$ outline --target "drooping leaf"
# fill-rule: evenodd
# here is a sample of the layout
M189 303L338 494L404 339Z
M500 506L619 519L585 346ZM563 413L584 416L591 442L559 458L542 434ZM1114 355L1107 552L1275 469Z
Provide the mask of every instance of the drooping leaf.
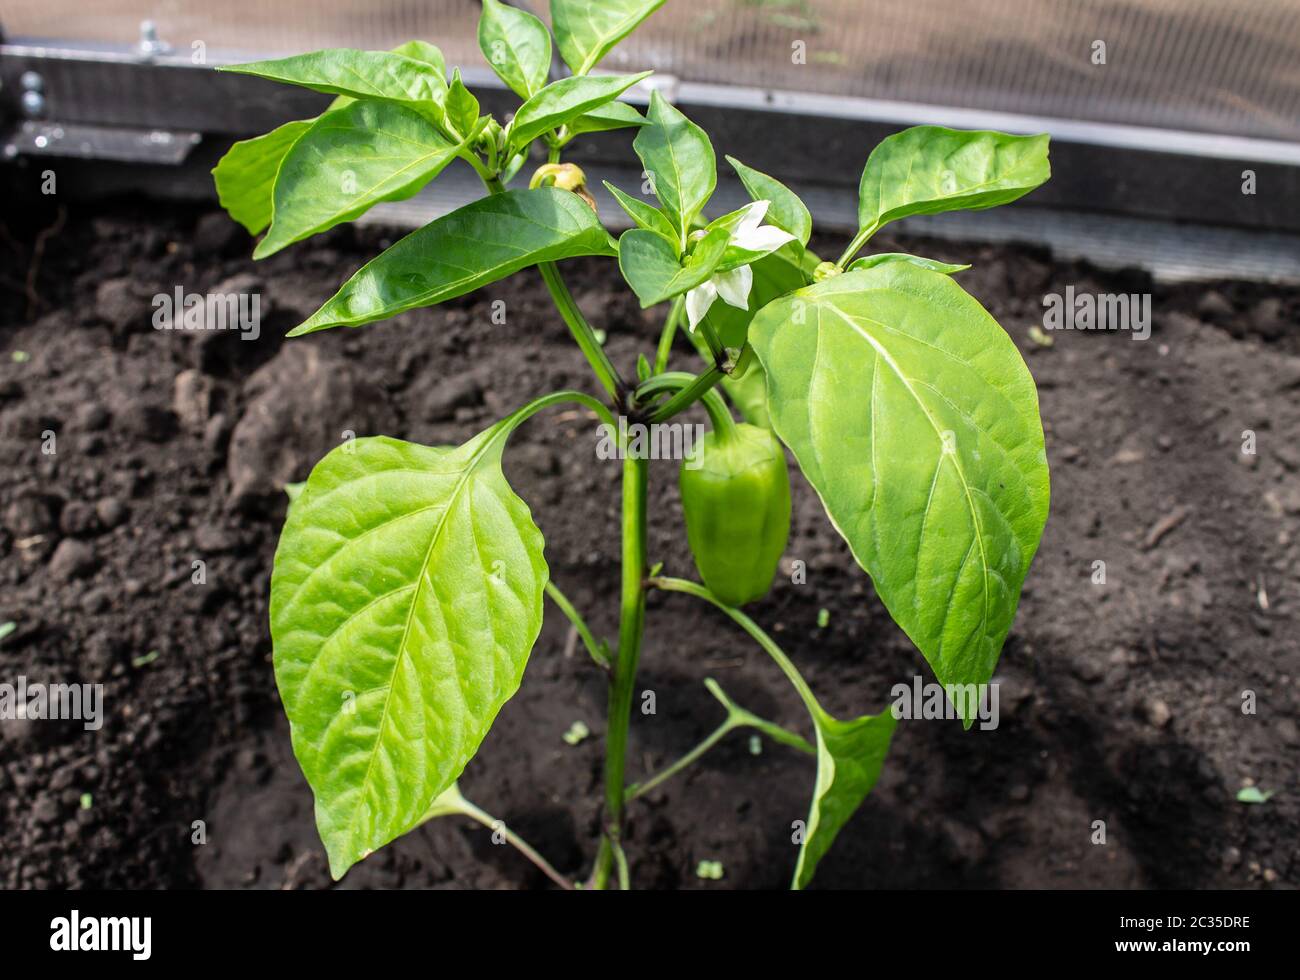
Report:
M811 880L818 864L830 848L835 838L877 782L897 723L890 711L860 717L848 722L836 720L815 704L810 709L816 730L817 772L812 804L800 849L792 886L802 890Z
M257 235L270 224L273 208L273 185L282 161L296 142L312 125L311 119L286 123L269 133L255 138L234 143L212 171L221 206L252 234Z
M280 59L220 67L220 70L253 75L288 84L294 84L322 92L362 99L378 99L422 109L432 106L441 107L447 90L445 75L437 64L422 59L438 51L431 45L424 45L416 50L423 53L418 57L392 52L349 49L327 49Z
M655 194L672 217L684 244L692 222L709 199L716 186L716 160L712 146L706 134L655 91L651 96L646 125L639 130L633 145L651 181Z
M657 579L659 588L695 595L713 604L748 633L774 660L791 683L810 716L816 732L817 774L809 816L800 847L792 888L801 889L810 881L818 863L831 846L836 836L874 786L879 776L896 724L892 712L862 716L847 722L837 720L824 710L799 671L772 638L741 610L727 605L702 585L678 579ZM795 736L782 741L796 745L803 740ZM724 696L715 691L724 704L729 704Z
M878 253L862 257L852 262L845 271L863 270L894 262L907 262L929 270L946 274L953 274L970 268L970 264L952 264L906 253Z
M859 184L859 226L872 229L910 215L985 209L1013 201L1045 182L1050 176L1047 135L1017 136L991 131L963 131L934 126L916 126L884 139L870 154Z
M499 467L507 423L499 423L458 448L432 448L383 437L357 439L332 451L317 465L289 512L276 554L271 586L271 621L276 679L290 723L294 752L315 795L317 824L335 879L357 861L418 824L475 753L502 705L517 689L542 620L542 596L548 574L542 540L526 505L511 491Z
M510 127L510 144L513 150L523 149L535 138L550 130L555 129L612 100L636 82L650 74L644 72L636 75L571 76L551 83L530 98L518 110Z
M464 84L459 69L455 69L446 99L446 120L451 129L460 136L466 138L471 136L478 121L480 108L478 100Z
M483 0L477 33L479 47L490 66L500 79L523 99L528 99L546 85L551 62L552 48L550 34L542 21L528 12L495 0Z
M619 262L621 271L645 308L683 293L707 280L714 272L726 251L728 237L725 231L719 230L700 240L689 254L679 261L675 248L658 233L638 228L627 231L619 238Z
M551 0L552 25L561 57L576 75L585 75L621 40L663 4L664 0Z
M658 233L671 243L676 241L677 233L668 217L658 208L622 191L608 181L603 181L604 185L622 208L638 227Z
M1049 480L1035 384L1013 342L986 311L949 277L901 261L841 275L802 289L763 308L749 326L749 340L766 372L772 425L818 493L832 522L872 580L887 609L925 656L943 685L988 683L1015 615L1023 581L1040 539L1048 512ZM974 699L958 705L969 728Z
M567 124L567 133L570 138L577 135L646 125L645 117L633 106L623 102L613 101L591 110Z
M573 193L546 187L492 195L478 200L432 222L404 237L355 273L327 303L287 335L296 336L336 326L358 326L412 309L445 301L535 264L586 255L614 255L616 251L592 209Z
M812 233L812 218L806 206L796 194L775 178L747 166L730 156L726 156L727 161L737 173L752 201L769 200L770 206L766 215L766 222L794 235L801 245L806 245Z
M269 232L255 250L254 258L263 258L297 241L359 216L380 201L399 200L412 196L454 159L461 146L448 141L421 115L400 105L363 99L321 116L294 144L282 161L275 183L273 217Z

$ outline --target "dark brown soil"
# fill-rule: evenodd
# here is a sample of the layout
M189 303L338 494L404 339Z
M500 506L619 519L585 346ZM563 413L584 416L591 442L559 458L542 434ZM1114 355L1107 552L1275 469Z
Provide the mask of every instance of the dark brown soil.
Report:
M589 386L586 371L534 272L393 322L282 343L282 335L385 243L379 231L339 231L253 265L246 237L222 217L130 203L72 214L45 240L28 289L37 233L53 216L11 223L0 240L0 615L18 628L0 642L0 680L104 683L106 720L98 734L51 722L0 722L0 886L327 888L329 877L274 686L266 621L269 568L286 503L276 481L298 477L348 430L440 443L460 442L512 407L557 386ZM1139 274L1104 274L1027 249L883 239L879 245L975 263L962 278L1018 342L1040 387L1054 487L1051 517L1000 667L1001 727L965 733L957 722L902 723L878 789L841 836L817 877L820 887L1280 887L1300 882L1300 732L1300 292L1240 283L1159 289ZM552 606L519 695L508 703L461 786L573 876L584 874L596 840L605 686ZM795 856L790 824L805 815L814 772L809 758L735 734L696 768L632 807L629 851L634 882L643 887L780 888L788 882ZM807 585L781 580L752 614L783 642L828 707L841 714L883 709L892 685L925 669L824 517L812 491L797 477L790 558L807 562ZM656 692L657 714L634 716L630 767L637 776L676 757L718 723L720 712L700 682L711 675L749 709L804 730L802 708L771 663L722 617L686 597L653 597L639 690ZM507 474L543 528L552 575L604 636L614 635L618 466L595 459L595 423L583 414L552 412L521 429L507 455ZM535 888L545 879L485 830L456 818L430 824L357 866L339 887ZM1050 349L1029 339L1044 292L1154 291L1155 333L1144 343L1122 333L1057 333ZM575 293L624 370L655 340L658 311L642 314L610 263L578 262L566 268ZM262 337L154 331L149 297L182 286L192 293L261 290ZM650 556L690 576L671 462L655 466ZM1260 806L1236 802L1249 782L1277 794ZM560 737L579 719L594 733L574 747ZM703 859L724 864L721 882L696 878ZM1243 429L1257 433L1257 456L1241 453ZM206 585L192 583L193 561L205 561ZM1106 562L1107 585L1091 582L1096 560ZM1244 691L1256 693L1257 713L1242 713ZM56 454L41 453L45 431L56 433ZM1093 844L1094 821L1105 821L1106 844ZM493 321L494 300L505 300L506 323Z

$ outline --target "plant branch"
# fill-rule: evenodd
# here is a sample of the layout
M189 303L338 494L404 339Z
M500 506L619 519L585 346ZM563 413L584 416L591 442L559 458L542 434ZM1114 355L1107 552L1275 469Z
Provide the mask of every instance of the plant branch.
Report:
M629 802L649 792L699 759L732 730L747 727L759 730L777 742L797 749L807 754L816 755L816 749L802 737L776 724L751 713L735 704L712 678L707 678L704 684L727 711L727 717L714 731L683 756L645 781L628 787L625 796Z
M467 800L462 799L459 812L495 832L499 831L505 840L531 862L559 887L565 890L574 890L574 883L563 876L530 845L516 834L502 821L497 820Z
M685 307L685 296L678 296L673 301L662 331L658 345L654 368L656 374L662 374L666 371L676 333L680 326L681 320Z
M662 422L673 417L704 397L706 393L712 390L725 375L720 366L714 365L694 377L687 383L683 384L677 392L665 403L653 412L650 419L652 423Z
M508 828L504 821L496 819L465 798L461 793L457 784L453 784L435 799L420 822L421 824L438 817L456 815L466 816L495 832L500 831L505 841L515 848L558 886L565 890L575 890L574 883L558 873L551 864L524 840Z
M622 571L619 640L615 669L610 687L606 737L604 841L592 877L593 888L605 888L620 845L625 805L626 752L635 680L644 628L646 593L645 588L648 463L629 454L623 462Z
M546 594L561 610L579 634L587 651L598 666L607 671L611 670L612 666L605 652L603 643L598 643L585 621L570 601L550 579L545 587Z
M873 223L861 229L853 239L837 261L836 266L842 270L847 263L853 258L879 228L879 224Z
M743 612L724 603L705 587L691 581L669 577L658 577L650 580L648 584L656 588L693 595L713 604L749 634L773 659L794 687L810 713L816 718L823 711L806 682L784 652L767 633Z
M562 279L555 263L547 262L539 265L542 277L560 314L606 392L617 404L627 390L627 386L608 357Z

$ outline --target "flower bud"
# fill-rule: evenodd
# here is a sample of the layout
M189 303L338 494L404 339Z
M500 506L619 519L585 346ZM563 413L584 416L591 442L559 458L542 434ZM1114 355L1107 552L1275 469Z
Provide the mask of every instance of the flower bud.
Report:
M842 270L834 263L829 261L823 261L813 270L813 278L814 282L821 282L833 277L841 274Z
M584 172L573 163L547 163L538 167L530 180L529 188L534 189L541 186L552 186L558 189L571 191L584 200L593 211L598 213L597 204L586 188Z

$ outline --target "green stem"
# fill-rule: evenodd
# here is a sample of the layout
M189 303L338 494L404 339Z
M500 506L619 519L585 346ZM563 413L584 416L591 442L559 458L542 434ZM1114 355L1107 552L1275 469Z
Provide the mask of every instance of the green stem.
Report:
M597 665L606 670L611 669L611 665L602 652L601 647L583 618L569 600L552 581L548 580L544 591L567 617L580 636L586 649Z
M873 223L861 229L837 261L836 266L841 269L849 262L879 228L878 224Z
M505 841L514 847L558 886L565 890L574 890L573 883L558 873L550 863L525 841L507 827L504 822L497 820L467 800L462 799L457 806L460 812L491 830L501 832Z
M776 742L796 749L807 754L816 755L816 748L801 736L750 712L732 702L712 678L707 678L704 683L708 689L727 711L727 717L719 727L688 753L644 782L629 786L626 792L626 799L630 801L646 794L669 778L695 762L731 730L748 727L758 730Z
M698 324L696 329L703 338L712 358L714 364L721 366L727 363L728 359L727 351L720 338L706 318Z
M662 422L675 416L702 398L718 384L725 375L721 368L715 365L695 376L687 383L683 384L671 398L653 412L650 419L652 423Z
M659 785L694 763L731 731L739 726L733 718L729 717L691 750L673 763L645 781L628 787L625 795L629 802L650 792Z
M697 377L686 372L665 372L653 376L637 387L635 394L638 404L649 402L657 395L667 392L680 392L696 382ZM715 389L704 390L699 398L710 418L712 427L724 437L730 435L734 430L734 422L725 402Z
M553 301L579 347L587 359L601 384L612 399L617 402L627 387L595 336L594 332L574 300L554 263L540 263L539 268ZM480 169L480 176L490 194L500 194L506 191L499 177L485 175Z
M539 265L540 271L555 304L576 342L611 399L618 402L627 387L608 357L562 279L555 263L547 262Z
M646 593L644 576L646 572L646 509L648 466L646 460L629 457L624 459L622 501L622 574L619 640L616 665L610 687L605 752L605 795L604 834L607 840L599 852L592 880L593 887L606 888L617 850L620 846L625 807L625 779L627 743L636 674L644 627Z
M651 579L649 585L662 590L690 594L709 602L718 608L749 634L772 658L795 688L806 707L814 717L820 716L823 712L813 693L788 657L768 634L743 612L722 602L706 588L688 580L666 577Z
M685 299L683 295L674 299L662 331L658 346L655 363L655 374L662 374L667 370L667 366L676 333L679 328L685 307Z
M590 410L615 431L618 429L617 421L608 407L587 393L575 390L560 390L540 397L520 408L497 424L501 426L501 435L508 438L518 426L542 410L560 404L574 403L582 405Z

